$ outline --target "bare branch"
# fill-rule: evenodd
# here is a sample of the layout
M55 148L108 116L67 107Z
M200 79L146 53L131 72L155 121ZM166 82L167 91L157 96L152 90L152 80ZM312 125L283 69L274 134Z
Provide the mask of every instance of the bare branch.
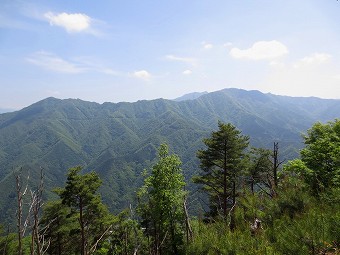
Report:
M102 239L108 232L112 227L112 225L110 225L102 234L97 240L94 245L90 248L90 254L95 252L97 248L98 243L99 243Z

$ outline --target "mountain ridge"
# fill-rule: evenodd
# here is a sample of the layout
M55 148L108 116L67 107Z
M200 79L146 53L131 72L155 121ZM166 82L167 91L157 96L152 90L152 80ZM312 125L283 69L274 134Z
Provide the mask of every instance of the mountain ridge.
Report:
M245 134L250 136L251 145L271 148L273 141L279 141L282 155L288 159L296 156L302 145L301 133L305 132L316 121L329 121L340 116L340 100L332 100L312 98L299 99L262 93L258 91L248 91L236 89L225 89L220 91L203 94L194 99L176 101L164 99L142 100L132 103L126 102L102 104L75 99L65 99L47 98L15 112L0 114L0 185L7 191L0 194L0 221L9 218L14 209L9 209L6 204L13 192L14 175L21 169L32 174L31 183L36 181L38 168L43 167L46 172L46 186L48 197L53 187L62 185L68 168L77 165L84 165L85 171L96 170L104 181L102 189L103 199L113 211L122 209L134 201L134 190L142 184L142 170L149 167L156 156L159 145L164 142L168 143L172 151L181 156L185 176L188 181L199 167L195 152L203 146L202 139L209 136L211 131L217 128L217 121L231 122Z

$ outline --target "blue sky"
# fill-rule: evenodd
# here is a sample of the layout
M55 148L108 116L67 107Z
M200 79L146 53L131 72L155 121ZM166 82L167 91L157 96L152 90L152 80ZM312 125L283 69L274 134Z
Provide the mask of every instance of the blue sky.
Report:
M46 97L75 98L102 103L107 102L135 101L143 99L165 98L172 99L191 92L210 91L233 87L292 96L311 96L340 99L340 2L335 0L209 0L166 0L123 0L119 1L109 0L58 0L52 1L0 0L0 108L20 109Z

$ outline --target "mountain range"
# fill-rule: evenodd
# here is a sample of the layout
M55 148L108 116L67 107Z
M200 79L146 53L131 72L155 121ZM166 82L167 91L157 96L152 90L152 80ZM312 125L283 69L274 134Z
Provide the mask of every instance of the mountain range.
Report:
M195 189L189 180L199 169L199 163L196 157L197 150L203 147L202 139L209 137L211 131L216 130L218 121L229 122L235 125L243 134L248 135L253 146L271 148L274 141L279 142L281 158L287 160L298 156L298 150L303 147L302 135L317 121L325 122L340 117L340 100L280 96L253 91L248 91L237 89L226 89L209 93L195 93L173 100L160 99L152 100L143 100L132 103L105 103L101 104L74 99L65 99L47 98L18 111L0 114L0 222L12 220L15 213L15 176L21 173L22 176L29 176L29 187L37 185L39 179L40 167L44 169L45 197L53 197L52 188L59 186L63 186L68 168L79 165L83 166L85 171L95 170L103 180L101 191L103 199L112 211L116 212L135 202L135 191L143 182L142 171L150 166L155 159L159 145L165 142L169 144L171 151L179 155L183 163L182 168L189 183L189 189Z

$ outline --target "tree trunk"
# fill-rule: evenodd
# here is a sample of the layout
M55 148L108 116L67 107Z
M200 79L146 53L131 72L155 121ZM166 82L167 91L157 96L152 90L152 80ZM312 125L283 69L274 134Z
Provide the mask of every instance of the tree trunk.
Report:
M183 204L185 215L186 231L187 243L188 245L190 240L191 242L193 235L193 234L189 219L189 216L186 204L186 199L185 197Z
M236 185L235 180L233 180L232 185L233 186L232 189L232 207L230 211L230 230L233 231L234 231L234 230L236 226L235 219L235 215L234 211L236 203Z
M22 236L23 232L22 225L22 195L23 195L21 191L20 177L18 174L16 177L17 201L18 205L17 218L18 238L18 255L22 255L23 254L22 245Z
M85 231L85 229L83 217L83 209L82 200L80 197L80 211L79 218L81 230L81 255L87 255L86 248Z
M276 195L276 191L278 186L278 178L277 174L279 167L284 161L279 161L279 151L278 142L274 142L273 153L273 182L274 184L271 193L272 191L272 196L274 196Z
M277 171L279 166L278 159L278 142L274 142L273 155L273 160L274 160L273 164L273 168L274 184L274 189L276 189L278 185L277 175Z
M227 145L225 140L224 143L224 151L223 174L223 214L225 218L225 221L227 218L227 147L226 149Z
M174 253L172 254L178 254L178 251L177 246L175 240L175 227L173 223L172 214L171 216L171 220L170 218L171 222L170 226L171 228L171 236L172 248Z

